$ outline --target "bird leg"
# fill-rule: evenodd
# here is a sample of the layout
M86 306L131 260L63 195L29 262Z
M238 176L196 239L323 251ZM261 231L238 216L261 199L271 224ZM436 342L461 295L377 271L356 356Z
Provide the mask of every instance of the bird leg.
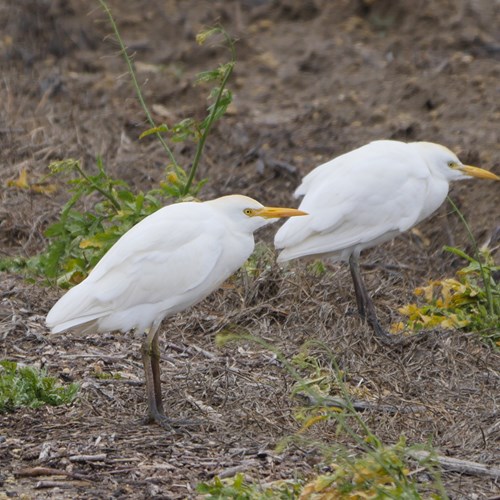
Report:
M161 354L159 344L159 323L155 326L152 327L155 328L156 332L153 337L151 345L151 364L153 377L154 387L154 392L156 404L158 411L161 415L164 415L161 387L161 377L160 364Z
M349 259L350 270L354 286L359 315L370 325L377 337L381 339L385 343L391 343L395 339L383 329L378 320L373 302L368 293L360 272L358 258L359 257L352 254Z
M146 393L148 403L149 417L150 421L155 421L163 427L170 429L169 421L165 415L163 407L161 391L160 366L160 353L158 337L160 322L155 322L148 331L146 336L142 344L142 359L145 371Z
M185 419L170 419L165 414L163 406L161 387L161 379L160 362L161 354L159 346L159 328L161 321L153 323L142 343L142 359L145 371L146 393L148 404L148 422L155 422L168 431L174 431L173 427L180 426L188 426L199 425L201 422Z

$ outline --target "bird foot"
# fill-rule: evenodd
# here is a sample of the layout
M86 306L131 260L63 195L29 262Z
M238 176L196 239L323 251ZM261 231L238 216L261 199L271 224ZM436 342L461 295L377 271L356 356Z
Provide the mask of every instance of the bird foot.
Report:
M392 346L396 345L400 343L400 337L392 335L385 330L380 324L376 318L373 313L367 316L366 320L373 331L377 340L378 340L383 344L387 346Z
M385 330L381 329L375 329L374 327L374 332L377 340L379 341L383 344L387 346L393 346L399 343L399 338L392 335L386 332Z
M173 434L180 434L184 431L188 431L189 428L201 426L202 422L197 420L191 419L172 419L162 414L158 414L152 415L150 414L144 418L144 424L156 424Z

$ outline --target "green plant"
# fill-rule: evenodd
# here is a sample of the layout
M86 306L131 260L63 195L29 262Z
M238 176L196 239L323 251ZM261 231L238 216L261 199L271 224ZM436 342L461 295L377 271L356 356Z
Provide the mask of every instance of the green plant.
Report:
M330 471L312 478L302 489L300 498L307 499L362 499L367 498L380 500L390 498L397 499L418 500L422 498L417 482L411 478L408 465L409 449L403 436L395 445L385 446L379 441L372 443L372 449L356 455L341 453L337 454L335 461L330 464ZM433 493L429 498L444 498L444 496Z
M319 277L323 275L327 272L327 268L325 264L322 260L318 259L309 264L308 267L308 271L315 277Z
M500 306L494 304L494 299L490 285L490 280L487 275L483 266L481 256L481 252L474 237L471 229L464 216L450 197L448 195L447 199L465 227L468 236L474 250L474 256L477 263L479 271L482 277L489 310L491 314L500 314ZM467 258L465 252L460 253L460 249L455 249L455 253L464 257ZM453 247L445 247L450 249Z
M29 366L21 366L14 362L3 359L0 363L0 412L12 411L22 406L33 408L37 408L45 404L55 406L69 404L73 402L79 389L78 384L71 384L66 387L60 385L56 378L47 376L46 371L37 369Z
M118 238L144 217L161 208L165 199L170 196L172 182L160 183L159 187L146 192L134 193L124 181L111 178L106 172L101 160L97 160L97 174L91 175L85 172L78 161L69 159L63 161L51 163L50 168L53 173L70 177L67 181L72 196L63 207L59 220L46 228L45 235L49 241L46 251L28 260L28 268L33 270L49 279L57 279L58 285L65 286L77 283L83 279ZM81 212L75 208L82 199L96 193L100 199L93 207L91 211Z
M406 329L417 331L436 327L461 329L478 332L485 338L497 344L500 348L500 332L497 327L500 322L500 284L495 281L494 275L500 270L500 266L496 266L488 249L478 250L476 257L471 257L461 250L453 247L445 247L445 250L451 252L468 261L468 265L457 271L455 278L447 278L432 281L426 286L415 289L414 294L419 299L419 303L411 303L399 309L400 313L408 318L406 324L402 322L393 325L392 331L400 331Z
M135 73L133 62L128 53L110 9L104 0L99 0L101 6L108 17L123 56L136 93L151 128L142 133L140 138L154 134L158 138L170 159L170 163L167 167L176 177L176 191L174 195L179 197L193 194L193 183L197 169L201 159L205 143L214 122L224 114L232 100L232 94L226 86L236 64L236 55L234 41L224 29L220 26L211 27L202 31L196 36L196 40L199 45L203 45L208 39L216 35L222 35L225 43L230 52L230 61L219 65L216 69L199 73L196 79L196 84L209 83L215 84L209 94L209 104L206 117L200 121L190 118L186 118L170 127L166 124L157 125L148 109ZM178 163L172 151L164 139L162 134L167 134L168 138L174 142L181 142L189 139L194 140L197 145L193 161L189 170L182 168ZM194 187L195 194L200 189L204 181Z
M327 411L341 411L344 405L340 403L343 397L343 392L347 393L349 398L354 398L373 401L374 397L366 386L360 386L351 383L348 374L338 369L335 362L329 360L331 355L327 355L326 360L321 360L310 352L307 344L291 359L291 363L300 375L291 389L291 394L299 397L304 396L315 404L311 407L299 407L294 414L294 418L303 425L303 431L319 421L328 420ZM338 400L340 406L330 406ZM328 352L328 348L322 344L323 351Z
M198 74L196 84L210 82L213 86L209 93L209 104L205 118L199 121L188 117L173 125L162 124L158 126L154 121L143 97L135 72L133 62L129 56L111 12L104 0L98 0L107 14L124 58L137 95L151 128L142 133L140 138L156 134L169 158L164 179L157 187L145 192L136 192L124 181L109 176L101 159L97 158L95 174L85 171L78 160L70 159L54 162L49 167L52 175L65 176L71 196L62 209L59 220L46 228L45 235L49 241L46 249L40 254L28 259L19 257L0 259L0 270L24 271L29 275L42 276L66 288L82 281L117 239L143 218L162 207L168 199L181 200L197 196L206 180L194 181L208 135L213 125L225 112L233 97L226 86L235 64L235 51L233 39L219 26L202 31L197 37L198 44L204 44L209 37L221 35L230 52L230 61L222 64L218 68ZM196 146L193 162L189 169L179 165L167 142L194 141ZM30 187L25 174L17 180L12 182L12 187L23 188ZM83 212L78 208L85 199L98 200L89 211Z
M355 409L352 402L353 388L347 383L348 375L339 370L332 355L325 346L321 346L324 350L323 356L330 360L327 364L321 363L311 354L305 346L300 355L293 361L305 375L305 380L296 384L296 388L314 392L313 404L295 410L295 417L301 425L296 433L285 438L278 446L279 451L293 444L302 448L320 450L331 471L311 477L302 489L300 499L360 499L364 498L383 499L390 498L421 499L424 490L427 498L447 498L433 459L434 455L431 446L408 445L404 436L400 436L397 442L391 445L384 444L370 429L359 413ZM429 457L418 462L418 466L425 470L433 480L427 484L420 484L411 473L414 450L427 449L430 453ZM318 425L325 425L331 427L332 423L339 440L334 444L319 440L315 436L314 428ZM330 396L332 389L340 396L341 405L334 402ZM351 445L340 444L340 436L350 441ZM321 376L319 383L310 378L319 372ZM358 392L356 396L370 396ZM325 385L325 376L329 383ZM308 343L321 345L313 342Z
M275 258L274 251L269 246L262 242L257 242L252 254L242 266L242 269L249 277L256 278L262 275L263 273L272 269Z
M223 479L216 477L211 482L204 482L197 485L197 491L204 495L204 498L211 500L221 500L225 499L244 500L284 500L296 498L301 486L297 483L292 481L276 481L263 485L250 482L245 479L244 475L240 473L233 478Z

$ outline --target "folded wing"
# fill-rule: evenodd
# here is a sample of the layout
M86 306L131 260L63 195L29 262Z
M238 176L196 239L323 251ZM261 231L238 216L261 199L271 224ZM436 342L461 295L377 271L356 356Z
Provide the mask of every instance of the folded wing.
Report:
M179 205L168 206L144 220L124 235L101 260L86 280L72 289L58 301L47 316L47 323L54 333L88 323L101 325L101 330L141 328L148 327L156 317L172 314L198 301L219 285L219 279L213 274L224 248L225 228L212 218L203 204L193 204L192 217L186 214L186 204L182 204L182 217L177 217Z
M277 260L284 261L307 255L328 254L346 259L354 249L360 250L387 240L411 227L418 221L427 192L427 169L420 159L408 154L404 143L397 150L391 149L393 157L388 157L383 141L377 141L318 167L307 176L295 193L305 195L299 208L309 213L308 217L291 219L284 224L275 236L275 246L283 250ZM369 162L362 151L371 146Z

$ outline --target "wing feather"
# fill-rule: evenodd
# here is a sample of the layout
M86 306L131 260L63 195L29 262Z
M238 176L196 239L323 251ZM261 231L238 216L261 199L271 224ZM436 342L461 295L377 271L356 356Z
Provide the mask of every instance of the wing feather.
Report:
M210 293L212 287L218 287L209 278L215 269L224 249L225 226L210 217L211 211L206 205L192 203L191 212L186 212L186 204L183 204L182 217L175 205L164 208L144 220L129 231L114 245L85 280L65 294L47 315L47 323L55 332L101 318L126 312L142 306L150 314L163 310L178 310L182 305L193 301L191 290L197 289L197 296L207 290L206 294Z
M389 158L385 141L377 141L320 166L307 176L297 190L297 194L305 194L299 208L309 213L308 217L290 219L278 231L275 238L275 247L284 249L277 260L282 261L313 254L339 254L346 250L352 251L354 247L365 248L386 240L408 229L418 222L426 197L428 171L426 165L408 151L405 144L401 143L399 148L389 148L392 153ZM367 147L371 148L369 163L365 160Z

